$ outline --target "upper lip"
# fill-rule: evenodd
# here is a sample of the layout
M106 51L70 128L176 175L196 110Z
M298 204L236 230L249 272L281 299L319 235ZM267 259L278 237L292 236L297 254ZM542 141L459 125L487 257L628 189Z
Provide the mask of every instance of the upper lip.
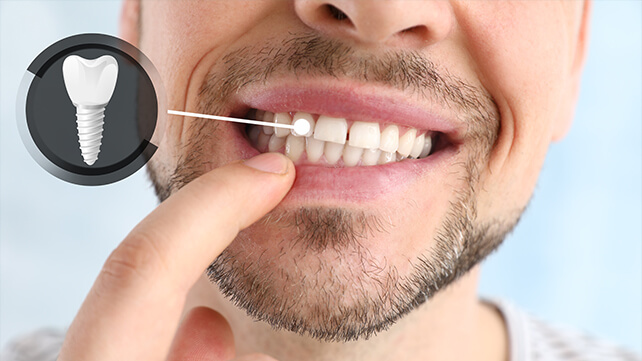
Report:
M251 108L274 112L300 111L305 112L343 118L350 120L383 123L391 123L423 130L438 132L445 134L451 143L460 143L465 134L466 128L456 116L437 114L435 102L430 105L431 110L426 106L412 103L407 94L391 94L390 90L385 88L378 91L376 86L372 87L318 84L303 84L298 80L293 84L280 84L275 86L263 85L249 87L239 92L235 97L229 115L241 117ZM445 113L447 109L437 108Z

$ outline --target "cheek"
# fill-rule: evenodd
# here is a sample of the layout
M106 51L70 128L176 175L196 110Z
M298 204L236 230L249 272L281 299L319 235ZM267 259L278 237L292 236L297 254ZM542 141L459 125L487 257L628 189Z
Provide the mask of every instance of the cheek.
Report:
M188 1L155 1L145 2L142 7L142 47L157 67L163 78L166 88L171 90L168 94L169 106L184 108L192 92L197 91L210 63L215 61L205 57L219 54L232 45L256 23L256 19L263 16L269 9L264 1L204 1L190 0Z
M570 36L560 4L552 2L474 2L466 4L466 9L460 9L460 24L467 35L468 47L478 66L478 72L483 84L495 99L501 114L501 133L493 151L487 171L482 176L481 204L488 204L491 200L503 202L502 208L522 208L531 195L552 137L552 129L567 103L568 69Z
M235 32L244 32L244 27L234 23L236 19L245 19L240 14L253 12L250 8L260 5L260 1L252 2L198 1L150 1L142 3L140 47L156 67L161 75L166 91L168 109L188 110L194 105L189 103L188 99L193 99L207 70L205 57L216 52L216 48L225 48L238 36ZM184 143L184 139L189 122L181 117L170 117L166 123L163 140L155 156L151 161L155 169L163 170L174 169L179 155L175 151Z

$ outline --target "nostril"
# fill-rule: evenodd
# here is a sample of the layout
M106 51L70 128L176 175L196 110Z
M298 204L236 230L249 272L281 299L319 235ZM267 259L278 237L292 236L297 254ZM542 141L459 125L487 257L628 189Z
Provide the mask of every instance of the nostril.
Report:
M346 13L341 10L335 6L328 4L327 3L326 8L331 17L332 17L336 20L341 21L347 20L350 21Z
M414 34L420 37L426 37L428 34L428 28L425 26L420 25L418 26L410 27L405 29L400 32L403 34Z

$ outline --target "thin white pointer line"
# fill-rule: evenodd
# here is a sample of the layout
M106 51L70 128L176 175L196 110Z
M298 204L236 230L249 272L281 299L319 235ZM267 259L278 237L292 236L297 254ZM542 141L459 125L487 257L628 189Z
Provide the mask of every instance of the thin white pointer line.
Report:
M203 118L217 120L257 125L270 126L278 128L295 129L294 125L277 123L268 122L246 119L221 116L210 115L190 112L186 112L173 110L167 110L168 114L172 115L189 116L187 117Z

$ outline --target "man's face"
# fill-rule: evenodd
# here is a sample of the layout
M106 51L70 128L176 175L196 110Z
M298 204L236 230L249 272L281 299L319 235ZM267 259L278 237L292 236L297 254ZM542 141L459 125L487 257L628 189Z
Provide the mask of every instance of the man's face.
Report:
M273 149L295 158L297 177L294 187L276 209L240 235L212 265L208 274L228 297L254 317L280 327L326 340L345 340L367 337L385 328L470 269L499 244L515 224L530 198L549 143L565 133L571 118L583 54L582 2L540 2L316 1L202 1L144 2L141 7L139 45L159 69L167 89L168 108L228 116L263 118L265 112L282 113L279 117L310 116L317 123L316 136L284 138L265 130L209 120L173 117L167 121L164 139L150 165L150 173L161 200L200 175L223 164Z

